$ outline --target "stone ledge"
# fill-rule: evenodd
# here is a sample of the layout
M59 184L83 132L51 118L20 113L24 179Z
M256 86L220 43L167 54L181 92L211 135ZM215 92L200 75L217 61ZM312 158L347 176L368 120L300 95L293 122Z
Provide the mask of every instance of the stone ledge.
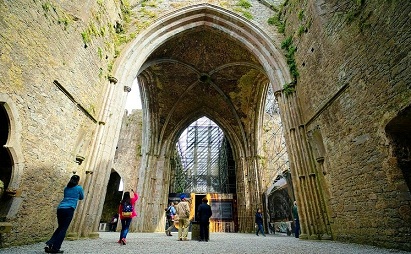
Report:
M6 233L10 233L10 232L12 228L12 224L8 222L0 222L0 234Z

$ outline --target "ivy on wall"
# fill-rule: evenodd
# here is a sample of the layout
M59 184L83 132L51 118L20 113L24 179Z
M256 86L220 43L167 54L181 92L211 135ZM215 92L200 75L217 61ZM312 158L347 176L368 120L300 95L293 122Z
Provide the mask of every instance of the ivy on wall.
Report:
M292 81L283 85L283 92L285 95L289 95L295 92L295 87L297 83L297 79L299 75L296 64L295 59L295 53L297 49L293 44L293 40L292 36L288 36L281 44L281 48L284 50L284 54L286 58L287 63L289 67L290 74L292 78ZM267 21L269 25L275 25L277 28L279 33L285 34L285 30L286 24L285 20L282 19L282 15L284 8L288 3L288 0L287 0L282 4L280 5L280 9L276 9L278 14L271 17ZM299 20L302 20L304 16L304 10L297 13ZM302 34L305 30L304 26L298 30L297 34Z

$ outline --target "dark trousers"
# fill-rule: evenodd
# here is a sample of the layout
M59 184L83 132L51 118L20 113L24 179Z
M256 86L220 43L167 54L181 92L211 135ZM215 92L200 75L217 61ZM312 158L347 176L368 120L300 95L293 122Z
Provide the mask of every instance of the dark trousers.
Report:
M117 223L117 222L113 223L110 223L109 227L109 231L114 232L116 231Z
M300 227L299 220L297 219L295 219L295 237L298 238L299 238L300 231Z
M74 215L74 208L62 208L57 210L58 227L55 231L50 240L45 243L50 247L55 250L59 250L65 237L68 228L71 222Z
M127 237L127 236L129 229L132 219L133 218L125 218L127 219L123 219L121 220L122 228L120 234L120 240Z
M201 222L199 223L200 227L200 240L203 240L208 241L209 239L209 223L208 221L206 222Z
M264 237L265 235L263 227L263 224L257 223L258 227L257 232L256 230L256 235L260 234L258 233L261 232Z

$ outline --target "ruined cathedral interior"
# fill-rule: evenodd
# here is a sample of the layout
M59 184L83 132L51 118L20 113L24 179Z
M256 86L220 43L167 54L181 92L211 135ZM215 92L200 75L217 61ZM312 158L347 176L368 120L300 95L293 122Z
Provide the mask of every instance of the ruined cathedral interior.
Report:
M65 185L73 174L79 174L86 198L78 205L66 238L76 239L96 237L116 211L124 191L134 190L140 195L136 208L139 217L131 225L130 232L165 232L164 208L183 193L189 197L194 222L196 208L206 196L213 211L210 224L211 232L250 233L254 231L254 215L257 208L263 209L265 230L293 232L293 216L291 210L294 200L298 203L301 228L300 240L341 241L411 251L411 2L403 0L210 0L206 1L130 0L76 0L68 1L46 0L3 0L0 6L0 248L44 241L56 228L55 213ZM138 91L142 109L125 109L133 91Z

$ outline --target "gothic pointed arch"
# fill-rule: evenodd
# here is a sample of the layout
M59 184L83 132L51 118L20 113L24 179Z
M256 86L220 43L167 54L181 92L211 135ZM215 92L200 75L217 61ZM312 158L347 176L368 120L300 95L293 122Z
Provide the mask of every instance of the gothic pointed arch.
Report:
M179 134L197 117L206 116L216 122L226 133L234 155L237 173L236 184L240 210L239 231L245 232L253 229L253 222L245 219L253 215L254 209L251 204L261 204L261 197L257 157L257 139L255 132L260 124L258 111L261 106L261 94L270 83L276 91L281 90L283 85L291 80L285 59L279 48L279 39L270 37L252 22L228 10L208 4L197 4L168 13L161 17L135 38L123 52L114 67L116 77L121 85L128 85L138 78L143 108L142 155L139 181L143 182L140 188L148 202L141 210L141 215L146 221L155 220L162 211L154 207L154 203L167 203L166 191L170 183L170 158ZM143 224L137 227L142 230L161 229L161 224ZM153 193L163 193L154 197Z
M211 109L207 108L202 108L197 111L192 112L190 115L186 115L186 117L175 126L175 131L167 139L167 146L166 150L169 151L171 150L177 141L182 132L193 122L198 119L202 117L206 117L214 122L222 129L230 143L235 147L235 157L239 157L244 156L245 151L242 145L241 138L237 136L231 127L223 117L219 115Z
M2 156L6 156L2 160L8 161L2 169L2 178L5 177L5 179L1 179L4 184L4 193L1 202L4 203L0 206L2 207L0 216L5 217L13 217L17 212L21 202L21 179L24 168L24 159L20 142L20 138L22 134L21 124L17 108L12 100L8 95L0 94L0 102L1 118L4 123L2 126L7 126L7 128L1 128L2 144Z
M259 28L254 24L234 13L222 8L208 4L199 4L180 9L160 18L142 33L138 35L116 64L115 69L116 71L115 76L119 76L119 82L126 84L131 84L135 78L144 68L142 68L147 59L159 46L172 38L177 34L198 27L208 27L222 32L239 41L251 52L252 52L261 64L275 90L276 91L281 90L283 85L291 80L287 65L284 57L279 48L273 44L273 39L268 36Z

